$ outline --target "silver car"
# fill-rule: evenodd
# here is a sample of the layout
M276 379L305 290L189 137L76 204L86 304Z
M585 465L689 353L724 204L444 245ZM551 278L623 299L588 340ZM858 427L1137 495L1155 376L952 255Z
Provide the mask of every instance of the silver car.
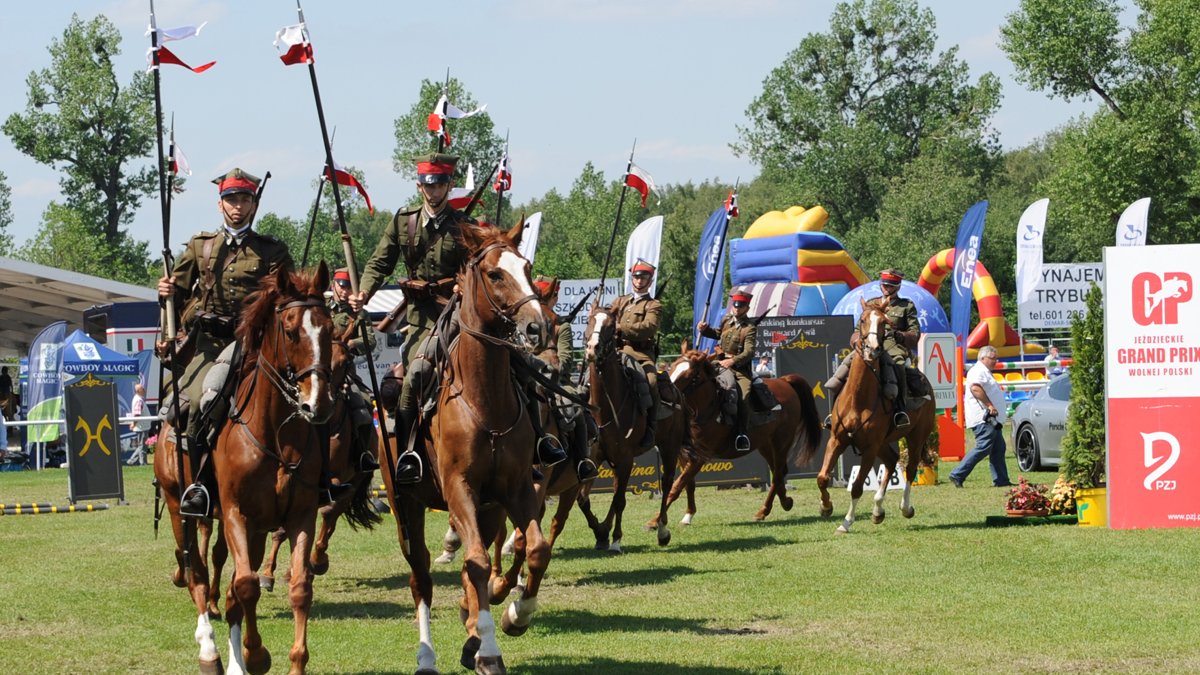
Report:
M1058 467L1061 463L1061 448L1065 433L1071 387L1069 376L1063 375L1053 379L1028 400L1018 407L1012 417L1013 445L1019 468L1023 471L1039 470L1045 467Z

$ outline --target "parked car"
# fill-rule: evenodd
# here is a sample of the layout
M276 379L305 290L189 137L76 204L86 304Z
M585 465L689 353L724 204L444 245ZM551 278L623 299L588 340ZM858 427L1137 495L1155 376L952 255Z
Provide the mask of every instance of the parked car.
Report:
M1061 376L1053 379L1028 400L1018 406L1012 417L1013 445L1020 469L1024 471L1038 470L1044 467L1058 467L1061 463L1061 447L1065 434L1071 388L1070 377Z

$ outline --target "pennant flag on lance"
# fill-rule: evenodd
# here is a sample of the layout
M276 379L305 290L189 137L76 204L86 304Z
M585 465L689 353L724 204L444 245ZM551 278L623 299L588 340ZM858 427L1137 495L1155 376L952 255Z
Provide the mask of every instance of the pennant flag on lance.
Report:
M314 63L312 45L308 40L304 23L283 27L277 33L273 44L279 52L281 42L288 47L280 56L281 61L286 65L309 64Z
M738 205L737 195L737 191L731 191L725 203L725 207L727 216L730 219L739 217L740 213Z
M444 119L463 119L471 117L482 112L487 108L485 104L469 112L465 112L449 102L447 95L443 92L427 120L427 127L429 131L437 134L444 147L449 147L452 143Z
M193 67L182 60L172 52L166 46L159 46L156 51L153 47L148 50L146 55L148 66L147 72L153 71L156 67L153 58L153 52L158 51L158 60L160 64L172 64L177 65L196 73L201 73L206 71L216 64L215 60L199 66Z
M635 164L630 163L630 167L625 179L625 184L630 187L638 191L641 195L641 206L645 208L648 195L652 190L661 201L661 194L658 190L651 175L643 169Z
M512 178L511 169L507 152L502 157L498 166L498 176L492 188L497 192L502 192L511 190L511 182Z
M186 156L179 145L172 139L170 151L170 168L173 174L178 175L182 173L188 176L192 175L189 162Z
M448 203L453 209L464 210L471 204L475 187L475 182L473 164L468 164L466 175L463 187L453 188L449 191L448 199Z
M158 42L161 44L168 41L176 41L190 38L198 35L208 22L204 22L197 26L191 26L191 25L168 29L157 29ZM146 36L150 36L156 29L151 26L147 28Z
M365 201L370 213L375 213L369 196L365 188L358 179L345 169L335 160L334 164L335 170L332 178L327 165L325 168L324 175L327 180L335 180L340 185L351 187L355 188Z

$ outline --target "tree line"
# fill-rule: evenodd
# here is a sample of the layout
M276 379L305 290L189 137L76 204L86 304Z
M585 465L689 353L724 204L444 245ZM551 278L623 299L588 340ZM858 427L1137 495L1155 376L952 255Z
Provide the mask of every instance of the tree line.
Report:
M1033 200L1051 198L1044 257L1048 261L1099 261L1124 207L1140 197L1152 196L1150 244L1195 242L1200 231L1200 133L1194 125L1200 100L1200 64L1191 56L1200 30L1200 1L1140 1L1136 26L1122 29L1116 0L1023 0L1000 28L1000 46L1014 65L1019 83L1054 98L1097 100L1096 109L1024 146L1005 151L992 124L1000 104L1000 81L989 72L973 80L956 46L938 53L936 16L913 0L851 0L835 7L827 30L808 34L764 79L761 93L748 103L732 149L756 162L761 175L738 189L742 216L731 224L730 239L739 236L761 214L795 205L822 205L831 215L826 231L840 240L868 273L894 266L915 277L933 253L952 245L958 224L967 207L984 198L990 202L982 254L1015 324L1015 231L1020 214ZM9 115L2 129L20 151L61 171L62 203L49 203L36 236L14 250L8 185L0 172L0 254L146 285L159 274L147 243L132 239L125 229L145 198L154 196L154 118L149 76L137 72L121 87L110 59L120 53L120 34L103 15L86 21L75 15L61 37L49 45L50 66L29 75L25 111ZM534 272L569 278L597 277L603 265L623 175L607 175L586 161L565 194L556 190L503 208L501 218L509 225L522 213L544 212ZM674 341L691 333L691 288L700 234L708 215L723 202L732 185L710 181L662 186L661 204L624 209L617 246L646 216L665 215L660 281L666 280L663 340ZM425 119L445 85L453 102L467 110L476 104L464 83L452 78L446 83L423 80L411 109L395 120L393 166L402 176L412 176L411 157L431 149ZM485 176L504 148L487 113L454 122L455 152ZM369 213L357 195L345 190L347 222L361 266L394 213L384 210ZM308 261L342 257L331 197L326 191L317 210ZM314 213L302 220L264 212L255 227L286 240L299 263ZM494 202L474 215L494 219Z

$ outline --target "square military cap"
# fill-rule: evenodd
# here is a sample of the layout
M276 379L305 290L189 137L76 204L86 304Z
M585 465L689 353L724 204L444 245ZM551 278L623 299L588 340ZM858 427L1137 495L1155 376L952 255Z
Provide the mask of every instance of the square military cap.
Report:
M421 184L451 183L459 157L442 153L431 153L413 158L417 168L417 181Z
M212 183L217 184L221 198L236 193L255 194L261 179L243 171L239 168L234 168L226 174L213 179Z
M656 270L655 266L649 262L641 258L638 258L633 266L629 270L631 273L644 272L653 274Z
M904 278L903 273L894 268L889 268L881 271L879 274L881 284L890 285L899 285Z

